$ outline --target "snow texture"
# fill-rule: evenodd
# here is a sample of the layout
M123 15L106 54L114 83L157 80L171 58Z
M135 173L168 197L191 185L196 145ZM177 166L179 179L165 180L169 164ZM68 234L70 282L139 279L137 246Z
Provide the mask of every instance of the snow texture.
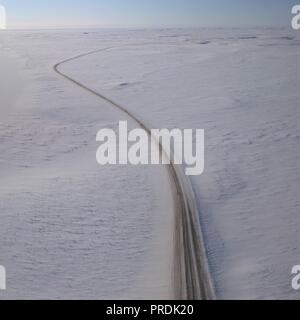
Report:
M157 209L165 203L160 198L170 197L159 192L160 182L158 168L148 167L94 167L94 154L96 146L92 144L96 131L102 127L116 126L118 120L124 120L123 116L108 107L99 109L99 102L60 79L51 71L52 66L59 61L77 54L103 48L108 50L84 57L61 66L61 70L91 88L113 99L151 124L153 128L193 128L206 129L206 155L205 174L192 180L200 210L200 215L209 261L219 299L299 299L299 293L291 289L291 268L300 262L300 230L299 207L300 165L299 161L300 41L299 33L283 29L185 29L162 29L158 30L25 31L0 33L0 62L2 71L3 51L16 54L31 78L16 106L7 114L7 108L1 101L0 140L0 165L1 179L0 190L1 238L0 264L8 263L7 270L15 275L16 281L8 293L9 297L78 297L115 297L115 294L130 287L137 271L145 270L150 248L160 231L164 232L173 221L169 214L165 220L165 227L159 227L161 218ZM164 297L170 292L166 278L161 274L163 281L161 292ZM15 83L16 90L21 90L21 85ZM82 275L74 283L74 275ZM172 237L167 235L164 244ZM79 263L75 263L76 257L80 257ZM82 292L74 290L82 286Z

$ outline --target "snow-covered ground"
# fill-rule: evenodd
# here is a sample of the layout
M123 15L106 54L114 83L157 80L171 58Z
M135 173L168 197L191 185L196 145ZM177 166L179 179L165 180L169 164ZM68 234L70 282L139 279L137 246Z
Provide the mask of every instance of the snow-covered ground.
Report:
M65 42L73 36L68 34L60 38L60 34L47 33L42 35L22 32L1 34L1 70L0 167L1 182L0 187L0 265L4 265L7 271L7 292L0 291L0 299L63 299L174 298L172 265L174 252L173 244L174 214L172 191L169 186L169 176L163 167L98 166L96 162L96 133L100 128L117 127L120 118L127 119L121 113L102 101L90 96L62 79L53 72L52 67L58 60L73 53L76 49ZM78 53L82 48L78 45ZM19 78L20 72L24 79Z
M120 291L129 289L138 269L142 274L139 279L143 279L148 274L160 275L162 281L162 297L169 294L166 263L162 272L153 273L152 268L160 269L159 261L171 261L170 257L152 260L152 266L148 267L149 249L155 243L153 251L158 257L170 247L171 234L164 234L172 222L172 214L160 215L170 195L166 190L166 178L153 179L160 176L164 170L151 167L97 167L93 161L96 147L93 143L96 132L102 127L113 126L125 117L107 106L99 106L99 102L52 73L52 66L63 59L97 49L108 49L60 66L62 71L119 103L139 115L155 128L200 128L206 131L206 155L205 174L192 179L200 209L200 217L208 253L208 257L219 298L278 298L299 299L299 293L291 289L291 267L300 263L300 230L299 205L300 165L299 160L300 38L297 32L280 29L225 30L219 29L181 30L165 29L157 30L23 31L0 33L0 49L18 55L31 79L30 86L23 85L23 96L18 101L18 108L1 120L0 134L1 212L0 237L1 241L0 264L8 263L8 269L18 278L8 293L11 297L52 297L68 295L111 297ZM84 283L82 293L76 290ZM163 242L156 235L165 235ZM164 243L165 247L158 249L160 243ZM79 277L74 283L74 275ZM102 281L103 287L97 285Z

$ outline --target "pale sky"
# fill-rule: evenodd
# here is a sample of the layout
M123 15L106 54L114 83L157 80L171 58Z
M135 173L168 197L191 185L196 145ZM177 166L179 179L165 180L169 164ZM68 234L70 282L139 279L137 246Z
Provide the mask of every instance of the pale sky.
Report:
M0 4L5 6L7 13L7 21L8 27L78 27L82 26L131 27L158 27L162 26L195 27L199 26L220 27L263 26L289 26L291 18L291 7L300 1L280 0L81 0L0 0Z

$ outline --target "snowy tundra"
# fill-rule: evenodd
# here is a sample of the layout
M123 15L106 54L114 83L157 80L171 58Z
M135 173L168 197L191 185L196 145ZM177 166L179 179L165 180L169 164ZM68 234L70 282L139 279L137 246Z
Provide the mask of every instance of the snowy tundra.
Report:
M58 30L6 31L0 33L0 155L0 242L0 263L7 268L7 290L0 293L0 298L173 298L170 271L173 251L172 234L174 223L171 192L163 167L147 166L98 166L95 159L97 131L102 128L115 128L120 120L128 120L126 116L105 103L100 102L53 72L53 65L67 58L99 49L103 50L61 65L61 71L92 89L110 98L141 117L154 128L205 129L205 173L201 176L191 178L197 199L210 268L219 299L299 299L300 293L292 288L292 267L300 263L300 224L299 207L300 173L299 151L300 51L299 32L282 29L193 29L117 30Z

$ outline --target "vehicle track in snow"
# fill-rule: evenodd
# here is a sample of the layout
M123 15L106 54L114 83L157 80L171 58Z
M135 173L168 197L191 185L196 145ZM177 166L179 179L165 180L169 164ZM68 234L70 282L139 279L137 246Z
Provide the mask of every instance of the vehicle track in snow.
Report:
M174 287L176 299L189 300L209 300L216 298L212 279L210 274L205 247L199 219L199 212L194 193L190 180L186 177L181 166L172 163L167 166L174 189L174 200L176 205L174 238L175 240L174 279ZM106 47L77 55L61 61L54 65L53 69L56 73L80 88L106 102L123 112L133 120L150 135L151 131L150 126L145 123L142 119L111 99L88 87L81 82L69 76L58 68L66 63L71 62L90 55L113 49L117 49L119 47Z

